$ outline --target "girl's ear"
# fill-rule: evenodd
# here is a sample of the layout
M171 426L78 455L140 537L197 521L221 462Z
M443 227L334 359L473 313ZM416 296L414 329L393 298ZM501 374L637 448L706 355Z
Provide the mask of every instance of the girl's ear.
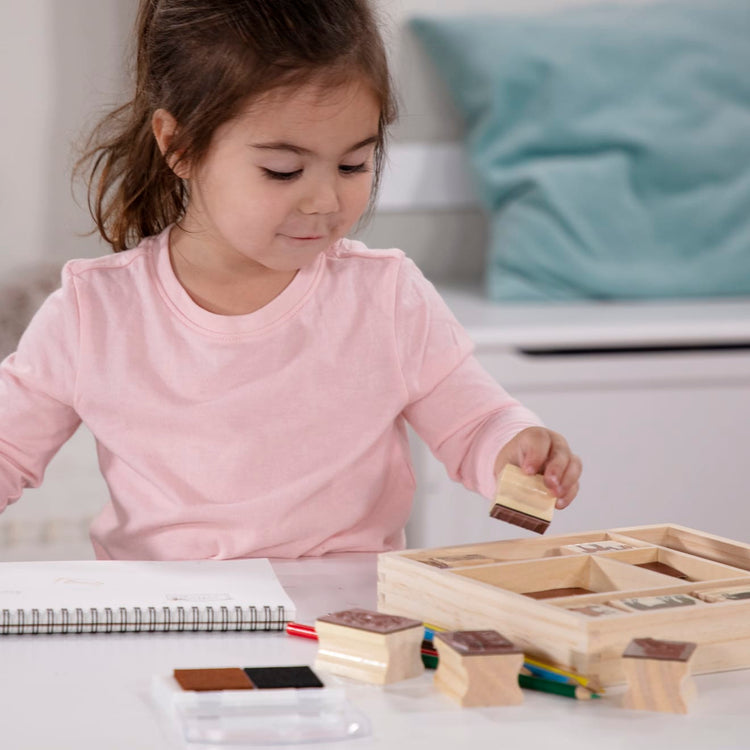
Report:
M166 153L170 146L173 138L177 130L177 122L173 116L165 109L160 108L155 111L152 117L152 130L162 155ZM170 168L180 179L189 179L190 175L189 165L185 161L180 158L180 153L170 155L168 162Z

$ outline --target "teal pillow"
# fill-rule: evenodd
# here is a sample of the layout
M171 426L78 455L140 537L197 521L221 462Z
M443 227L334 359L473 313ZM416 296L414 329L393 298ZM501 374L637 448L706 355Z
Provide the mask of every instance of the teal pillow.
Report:
M444 79L467 123L467 144L480 195L490 214L491 228L486 280L489 297L499 301L544 299L693 297L750 294L750 2L746 0L682 0L634 5L597 4L524 17L505 15L416 18L410 25Z

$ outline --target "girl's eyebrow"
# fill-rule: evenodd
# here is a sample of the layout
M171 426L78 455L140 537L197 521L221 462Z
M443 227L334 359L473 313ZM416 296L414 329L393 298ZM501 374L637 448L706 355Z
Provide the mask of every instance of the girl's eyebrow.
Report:
M312 155L315 153L309 149L291 143L283 142L268 142L266 143L256 143L248 144L253 148L268 150L276 150L289 151L301 155ZM373 135L353 145L344 152L346 154L356 151L366 146L376 143L379 139L378 135Z

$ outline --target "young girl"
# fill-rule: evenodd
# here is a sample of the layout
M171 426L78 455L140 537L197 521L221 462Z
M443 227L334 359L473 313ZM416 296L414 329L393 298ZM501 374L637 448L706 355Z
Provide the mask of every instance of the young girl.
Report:
M406 422L410 423L458 481L492 499L499 470L510 461L529 473L542 472L561 509L576 495L581 465L561 436L549 430L490 379L473 358L471 342L433 288L400 250L373 250L344 237L371 205L383 159L386 130L395 113L383 44L366 0L142 0L138 20L137 82L133 100L109 116L95 131L89 158L90 204L98 228L117 254L66 264L61 289L49 297L0 371L0 508L17 499L26 486L37 486L50 459L83 420L97 438L99 462L112 498L90 528L96 555L103 559L174 559L305 556L342 551L379 551L402 547L415 484L408 452Z

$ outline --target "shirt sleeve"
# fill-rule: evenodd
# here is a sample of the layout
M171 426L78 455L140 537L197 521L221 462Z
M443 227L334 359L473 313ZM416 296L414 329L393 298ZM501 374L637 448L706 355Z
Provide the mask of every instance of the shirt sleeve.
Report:
M495 493L494 463L501 448L522 429L541 424L539 418L507 393L484 369L473 355L473 342L433 286L410 259L404 259L397 288L395 322L397 344L402 373L409 400L404 416L438 459L444 464L450 477L491 500Z
M78 308L72 274L67 267L63 271L63 286L47 298L35 315L20 340L16 351L0 363L0 511L19 498L26 487L36 487L41 484L46 466L61 446L75 431L81 422L74 407L79 328Z

